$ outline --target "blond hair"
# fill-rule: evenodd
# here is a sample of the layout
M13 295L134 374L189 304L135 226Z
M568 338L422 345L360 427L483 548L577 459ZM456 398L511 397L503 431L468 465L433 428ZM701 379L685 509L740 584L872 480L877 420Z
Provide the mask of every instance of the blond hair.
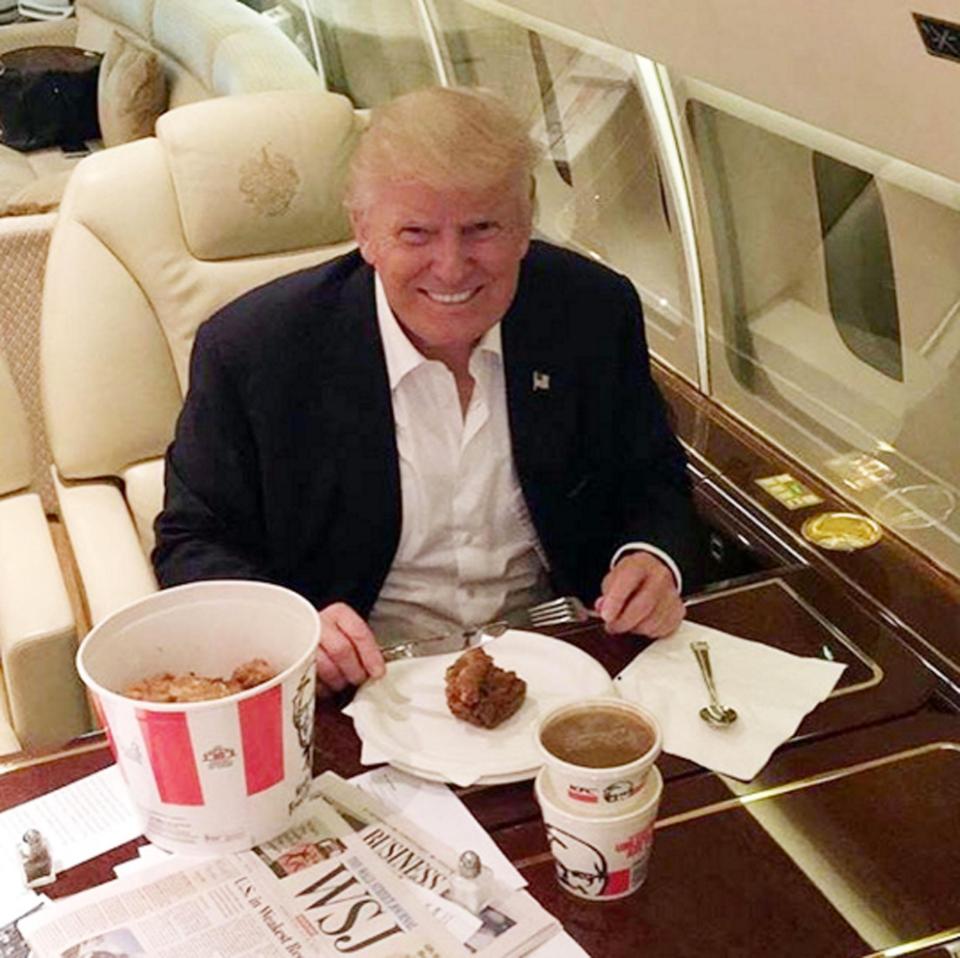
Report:
M353 157L347 183L345 204L350 211L358 211L368 205L373 187L385 183L424 183L437 189L471 190L495 187L514 179L519 184L530 184L532 197L533 171L540 153L521 121L500 98L485 89L428 87L402 95L372 111L370 122Z

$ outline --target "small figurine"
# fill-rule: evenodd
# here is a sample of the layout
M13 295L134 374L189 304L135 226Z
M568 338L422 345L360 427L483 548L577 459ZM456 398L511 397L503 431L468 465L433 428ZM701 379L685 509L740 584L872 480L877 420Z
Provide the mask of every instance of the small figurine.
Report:
M494 877L490 868L482 865L479 855L471 850L466 850L459 858L458 873L452 876L450 897L475 915L479 914L489 903L494 893Z
M18 851L27 887L34 888L52 883L56 877L49 848L41 833L36 829L29 829L24 833L22 841L18 846Z

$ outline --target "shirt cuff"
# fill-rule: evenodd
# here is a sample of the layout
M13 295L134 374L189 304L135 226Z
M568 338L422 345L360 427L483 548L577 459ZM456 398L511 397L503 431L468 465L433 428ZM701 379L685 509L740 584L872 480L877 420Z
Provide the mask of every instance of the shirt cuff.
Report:
M660 548L644 542L630 542L620 547L614 555L610 563L611 570L625 554L638 551L646 552L653 555L666 565L674 577L678 594L682 594L683 581L680 569L670 555Z

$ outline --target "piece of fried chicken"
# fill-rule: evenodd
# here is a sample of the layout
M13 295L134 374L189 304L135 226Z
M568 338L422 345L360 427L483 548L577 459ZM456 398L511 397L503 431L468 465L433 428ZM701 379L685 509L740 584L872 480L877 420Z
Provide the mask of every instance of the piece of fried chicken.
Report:
M502 669L495 665L493 660L481 647L465 651L446 671L446 696L448 707L453 715L471 724L488 729L496 727L516 712L522 704L526 693L526 683L513 672Z

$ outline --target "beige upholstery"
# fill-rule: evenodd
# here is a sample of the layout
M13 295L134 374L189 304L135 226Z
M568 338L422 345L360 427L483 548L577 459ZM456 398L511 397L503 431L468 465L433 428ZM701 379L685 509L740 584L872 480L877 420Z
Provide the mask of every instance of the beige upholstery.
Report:
M0 675L0 755L23 748L59 745L89 729L90 720L85 696L74 665L77 640L75 622L46 519L38 496L26 490L31 475L30 442L26 416L5 361L0 353Z
M139 45L158 54L170 87L169 107L221 95L303 87L322 89L322 82L295 45L270 22L235 0L76 0L76 21L41 23L5 29L0 34L0 52L27 45L68 44L103 52L115 31L119 31ZM25 154L0 146L0 206L34 179L74 165L76 161L65 158L59 149L43 150ZM16 40L8 38L8 30L16 31Z
M0 55L8 51L36 45L75 45L77 26L76 20L71 18L57 21L29 22L6 25L0 30Z
M2 414L0 433L0 496L26 487L29 483L31 467L30 440L26 415L7 364L0 353L0 414Z
M230 94L301 88L322 89L322 81L292 41L266 19L236 0L77 0L77 45L103 51L113 31L118 28L157 53L164 65L170 87L170 108L203 99Z
M41 496L48 512L56 506L49 477L49 453L47 447L40 400L39 379L39 331L43 273L55 214L0 219L0 353L4 353L25 408L30 433L33 443L33 473L31 485Z
M67 156L59 149L44 149L26 153L22 153L0 143L0 210L5 215L13 215L6 209L9 202L17 200L18 196L30 187L41 181L51 182L53 178L73 169L77 162L77 158Z
M97 97L100 132L105 147L115 146L154 134L156 121L167 108L168 94L166 77L156 53L119 31L115 31L108 44L100 66Z
M152 523L162 499L162 455L171 438L186 383L189 353L197 327L220 307L252 287L349 249L349 224L342 210L342 181L361 124L347 99L333 94L290 91L210 100L167 113L158 124L156 136L102 152L80 163L66 192L50 247L41 333L44 402L48 433L58 474L61 512L75 552L93 622L156 585L146 557L152 544Z
M32 180L8 198L5 216L19 216L39 214L55 211L58 207L67 183L72 172L72 168L42 176Z
M76 20L8 26L0 30L0 51L38 44L72 44L102 52L116 29L156 52L161 59L169 86L171 107L223 95L285 89L323 90L323 82L297 48L275 25L236 0L76 0ZM57 506L48 474L51 459L39 421L39 396L35 386L39 374L36 350L24 347L36 339L45 253L54 216L0 217L0 348L7 347L7 356L28 411L34 443L34 485L49 512ZM65 157L59 149L22 154L0 145L0 209L16 194L77 164L77 160Z

